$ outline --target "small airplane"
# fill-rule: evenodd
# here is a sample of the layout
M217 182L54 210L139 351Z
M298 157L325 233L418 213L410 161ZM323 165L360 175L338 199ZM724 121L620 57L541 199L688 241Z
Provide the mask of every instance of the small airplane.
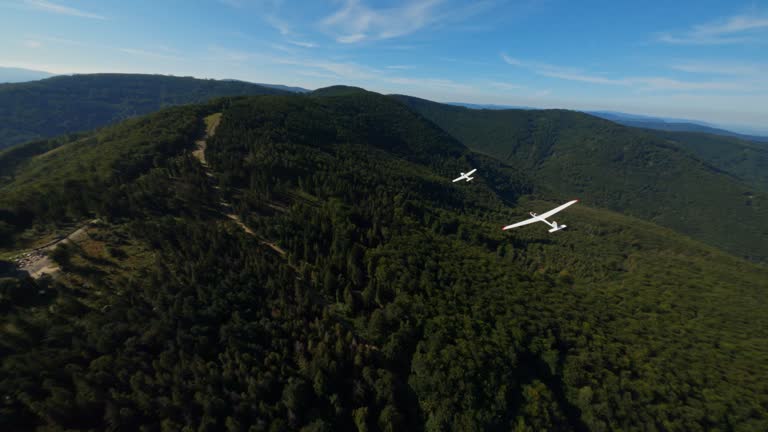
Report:
M461 172L459 177L455 179L451 182L456 182L464 179L468 182L474 179L474 177L469 177L478 169L473 169L467 173Z
M506 230L511 229L537 222L543 222L552 228L548 231L551 233L564 229L567 225L558 225L556 221L549 222L545 219L553 215L578 202L578 200L572 200L556 208L539 215L533 212L529 214L533 217L530 219L506 226L501 229Z

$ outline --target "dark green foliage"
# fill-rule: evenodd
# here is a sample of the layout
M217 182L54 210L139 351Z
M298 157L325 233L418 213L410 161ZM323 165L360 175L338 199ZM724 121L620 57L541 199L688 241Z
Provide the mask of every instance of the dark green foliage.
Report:
M78 135L73 134L45 140L35 141L21 145L14 146L0 151L0 184L12 181L15 171L19 165L33 157L47 152L64 144L78 139ZM85 136L84 134L79 136Z
M287 94L285 91L239 81L221 81L157 75L121 74L92 74L88 75L60 76L38 81L12 84L0 84L0 149L26 141L73 132L89 130L158 110L164 107L206 101L217 97L262 94Z
M665 139L668 143L677 144L689 151L708 163L724 171L737 177L745 183L763 192L768 192L768 143L753 142L742 139L702 133L684 132L673 132L653 131L652 133Z
M165 153L139 175L124 179L107 234L94 236L124 250L144 250L151 258L137 267L101 265L107 276L88 284L77 266L48 288L56 293L43 305L10 305L0 321L0 430L305 430L309 431L574 430L765 430L768 425L768 332L768 270L644 221L579 204L561 216L570 228L553 236L537 226L509 233L498 228L532 211L542 211L553 203L529 200L530 182L499 162L472 153L443 132L390 99L370 93L328 97L256 97L229 104L206 155L215 175L211 179L184 153ZM256 234L251 236L225 219L217 203L224 198ZM450 178L469 164L484 172L473 184L452 184ZM272 241L286 251L285 257L263 244ZM141 149L140 141L125 140L126 147ZM69 259L74 264L85 252L78 249ZM199 107L201 118L211 107Z
M10 243L4 227L10 226L17 233L35 224L72 221L96 215L112 218L125 217L131 208L145 210L152 207L152 200L158 201L164 210L165 204L192 192L193 186L168 189L157 189L158 183L153 181L153 167L178 171L185 168L203 173L197 161L175 161L173 166L166 166L166 159L191 148L193 139L201 133L202 123L199 118L209 107L179 107L168 109L154 115L130 120L118 125L103 129L93 134L29 144L7 150L0 155L0 160L13 168L6 173L4 182L0 183L0 230L0 240ZM40 154L25 155L24 149L36 154L35 148L54 148ZM127 191L125 184L137 180L133 191ZM131 206L131 202L144 200L143 204Z
M317 97L340 96L347 96L368 93L372 93L358 87L340 85L336 85L319 89L312 92L311 91L311 95Z
M760 261L768 260L768 231L764 228L768 216L768 194L744 183L724 170L760 182L755 169L740 164L738 155L724 156L727 160L720 161L702 148L694 150L658 137L656 131L645 131L620 125L581 113L561 110L477 110L441 104L405 96L394 96L399 100L421 113L472 149L518 166L541 184L546 185L560 196L579 198L590 205L608 208L654 222L739 255ZM742 164L761 163L759 159Z

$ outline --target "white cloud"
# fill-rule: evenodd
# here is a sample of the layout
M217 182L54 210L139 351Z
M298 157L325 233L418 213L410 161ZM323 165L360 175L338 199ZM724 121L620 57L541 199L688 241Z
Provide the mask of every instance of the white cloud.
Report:
M334 74L324 73L315 71L307 70L300 70L296 72L299 75L327 79L334 80L338 78L338 76Z
M551 64L527 60L523 61L509 56L505 53L501 53L501 58L507 63L511 65L531 69L553 71L565 74L577 74L580 72L578 69L553 65Z
M519 60L516 59L509 56L505 53L501 53L501 58L507 63L514 66L523 66L523 63Z
M694 33L706 35L718 35L742 32L754 29L768 29L768 17L734 16L729 18L724 22L715 24L699 25L694 27Z
M222 60L242 61L249 60L256 61L262 64L290 65L293 73L304 76L322 78L326 80L332 80L349 84L370 87L399 89L404 86L416 89L426 89L469 92L473 90L472 86L447 79L439 78L418 78L396 75L397 68L380 69L352 62L335 61L305 57L287 56L283 57L275 55L234 51L215 46L208 49L217 56L209 60ZM397 87L392 87L393 83Z
M677 45L717 45L740 44L752 42L752 39L744 37L726 37L720 36L716 37L710 36L674 36L668 33L662 33L657 35L657 41Z
M641 90L663 90L680 91L703 90L726 91L749 91L754 89L751 85L739 82L719 81L683 81L662 77L630 77L622 80L624 85L635 86L639 86Z
M219 0L219 2L227 6L236 8L240 8L244 5L243 4L241 0Z
M399 77L380 77L381 80L388 83L411 86L422 89L426 88L435 89L441 89L454 91L469 92L473 90L473 87L467 84L455 82L456 81L439 78L421 78Z
M86 44L82 42L77 41L63 38L47 36L39 35L32 37L36 40L40 40L59 44L79 46L85 46Z
M508 91L514 91L526 89L526 87L521 85L514 84L503 82L493 81L489 83L492 87L493 87Z
M329 72L333 77L351 80L370 80L375 78L381 72L374 69L351 62L336 62L325 60L319 60L307 58L285 57L281 57L255 54L251 57L259 60L276 64L290 65L321 72L327 75Z
M336 38L337 42L344 43L355 43L364 40L366 37L366 35L362 33L361 33L349 35L344 36L340 36Z
M443 0L412 0L403 6L386 8L372 8L365 5L359 0L346 0L343 6L334 13L321 21L321 25L334 35L336 40L341 43L354 43L370 39L387 39L410 34L432 23L437 19L435 7L440 4Z
M572 73L555 70L539 70L535 71L540 75L555 78L572 81L586 82L595 84L618 85L628 85L631 83L624 79L612 79L597 75L588 75L580 73Z
M741 44L768 40L765 33L768 29L768 17L759 15L755 16L739 15L723 19L719 21L706 24L697 25L686 31L675 34L667 32L656 35L658 41L671 44L706 45Z
M603 85L632 87L644 91L654 91L658 90L677 91L706 90L739 91L751 91L759 88L752 84L739 81L683 81L665 77L649 76L634 76L614 78L589 73L573 68L562 67L549 64L515 59L502 52L501 57L508 64L530 70L539 75L558 79Z
M285 36L292 35L293 32L289 24L274 15L269 15L265 17L266 21L282 35Z
M386 66L387 69L402 70L408 70L413 69L416 67L409 65L390 65Z
M44 0L24 0L25 4L37 10L63 15L102 20L106 19L104 16L84 11L74 8L57 4Z
M670 66L671 69L689 73L703 74L722 75L747 76L752 75L756 76L760 75L764 75L768 73L768 65L734 63L703 61L688 61L675 63Z
M294 45L306 48L313 48L317 46L315 43L307 41L293 40L288 40L287 42Z

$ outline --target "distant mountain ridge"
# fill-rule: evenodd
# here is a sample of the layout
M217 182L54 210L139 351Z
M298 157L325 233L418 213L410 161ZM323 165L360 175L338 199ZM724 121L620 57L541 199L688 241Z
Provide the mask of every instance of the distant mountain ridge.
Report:
M479 104L456 102L446 102L447 105L460 106L473 109L489 109L493 110L516 109L533 110L542 108L538 108L527 106L508 105L490 104Z
M14 83L31 81L43 79L55 76L55 74L43 71L12 67L4 67L0 66L0 84L7 83Z
M132 117L150 113L165 107L207 101L216 97L273 94L290 94L290 91L237 81L224 81L160 75L128 74L86 74L84 75L60 76L26 83L0 84L0 148L31 140L97 128Z
M307 93L313 91L302 87L294 86L290 86L279 84L258 83L254 83L247 81L236 79L223 79L222 81L234 82L238 82L258 85L260 86L282 90L295 93Z
M706 123L680 119L670 119L605 111L585 111L586 113L622 124L628 126L649 129L678 132L695 132L706 133L723 136L734 137L746 140L761 142L768 142L768 136L763 136L743 134L720 128L714 126Z
M768 142L768 136L738 133L718 127L709 123L686 119L666 118L613 111L595 111L575 110L618 123L627 126L664 131L697 132L733 137L758 142ZM457 102L447 102L446 105L460 106L473 109L501 110L510 109L541 110L541 108L526 106L487 104L477 104Z

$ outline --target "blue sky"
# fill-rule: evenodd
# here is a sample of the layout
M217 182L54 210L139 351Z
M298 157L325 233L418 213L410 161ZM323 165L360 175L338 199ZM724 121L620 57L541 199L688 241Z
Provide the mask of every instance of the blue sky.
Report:
M744 125L768 130L768 2L707 1L637 1L479 0L475 1L433 0L374 1L370 0L192 0L115 1L105 0L0 0L0 66L24 67L58 73L134 72L215 78L229 78L316 88L336 84L356 85L384 93L403 93L435 100L580 109L598 109L702 120L722 125Z

